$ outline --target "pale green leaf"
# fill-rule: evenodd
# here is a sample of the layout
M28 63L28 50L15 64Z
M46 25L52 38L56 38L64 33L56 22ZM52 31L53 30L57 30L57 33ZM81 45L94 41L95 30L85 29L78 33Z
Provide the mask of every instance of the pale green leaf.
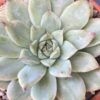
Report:
M8 0L7 5L7 17L9 21L15 20L19 20L26 24L29 28L30 26L30 20L28 12L27 5L23 2L21 1L23 0L17 1L19 0Z
M30 50L33 54L33 55L37 56L38 45L38 41L36 40L32 42L30 46Z
M86 90L85 85L83 81L80 76L76 74L72 74L72 77L68 78L63 78L65 79L61 78L63 79L58 79L58 87L57 100L85 100L85 96Z
M60 16L63 10L69 5L75 1L73 0L51 0L51 3L53 11L54 13L55 11L56 15Z
M85 26L85 30L89 31L90 32L94 32L96 34L94 39L89 46L89 47L94 46L98 44L100 44L100 18L96 18L94 19L90 19L90 20L86 27Z
M19 81L20 84L23 89L26 89L34 84L38 83L46 73L46 69L43 65L37 64L39 65L27 66L27 65L18 73L18 77Z
M62 78L66 77L70 77L71 75L71 70L72 70L71 66L71 62L68 60L64 60L58 59L54 65L51 65L53 66L49 68L49 70L50 74L56 77L64 77Z
M45 59L49 57L45 56L41 50L38 50L38 55L39 59Z
M73 29L80 29L84 27L87 23L89 19L90 15L90 10L89 3L85 0L79 0L73 3L67 7L66 7L61 16L61 18L60 16L63 25L64 31L67 31Z
M15 20L17 21L14 21L7 23L6 28L7 33L10 39L17 45L23 47L27 47L29 45L30 41L29 42L30 36L30 32L29 28L25 26L26 25L21 22L22 21Z
M2 90L6 90L8 85L10 82L11 81L0 81L0 89Z
M99 65L96 60L91 54L84 52L78 52L70 59L71 61L72 67L72 71L75 72L88 72L93 70L100 67L99 66Z
M53 32L52 31L52 35L57 42L61 45L62 45L64 40L63 36L64 34L63 35L63 30L58 30Z
M26 49L22 49L19 57L20 59L23 63L32 65L33 64L39 64L40 63L38 58L36 57L38 56L34 56L30 51L31 50Z
M60 48L58 46L50 55L51 60L52 59L55 59L59 57L61 53Z
M40 25L41 20L42 16L49 8L48 4L49 0L29 0L28 8L30 17L32 24L36 27Z
M33 86L31 90L31 95L32 99L37 100L54 100L56 96L57 88L56 78L48 73L47 73L41 81Z
M99 56L100 54L100 44L98 45L86 48L83 50L91 54L95 57Z
M41 21L41 25L45 30L46 28L46 31L50 33L54 31L59 30L61 27L61 22L58 16L56 15L54 15L56 14L50 11L46 12L42 17Z
M66 41L65 40L61 48L62 53L61 51L61 58L63 59L67 59L74 55L77 51L77 50L70 42Z
M19 84L17 80L13 80L8 86L7 91L7 96L9 100L31 100L30 93L30 89L24 91L24 89L23 91Z
M54 64L56 60L54 59L47 58L47 59L40 60L41 63L46 67L50 67Z
M46 33L40 38L39 42L41 42L52 39L52 35L50 33Z
M55 50L59 45L55 39L52 39L53 46L53 50Z
M82 30L73 30L66 32L65 35L66 40L70 41L77 49L82 49L88 46L90 43L95 37L95 36L94 32L89 32Z
M30 35L30 39L33 41L35 40L39 40L41 36L45 33L45 30L44 29L40 27L36 28L32 26L31 29Z
M96 69L96 70L85 73L82 73L80 74L84 81L88 92L91 91L89 92L93 92L100 89L100 69Z
M0 36L0 56L6 57L9 58L18 58L21 50L21 48L20 48L14 44L12 42L7 36Z
M9 81L17 78L17 76L18 72L22 69L24 65L17 59L13 59L0 57L0 80L7 81Z

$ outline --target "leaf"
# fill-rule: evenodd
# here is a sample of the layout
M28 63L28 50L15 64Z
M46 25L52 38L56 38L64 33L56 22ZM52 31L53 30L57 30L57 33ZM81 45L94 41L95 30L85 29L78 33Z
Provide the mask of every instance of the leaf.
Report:
M100 44L100 27L99 29L100 25L100 19L98 18L94 18L96 19L90 19L90 21L89 22L85 28L86 31L93 32L96 34L94 39L90 44L88 47L94 46Z
M61 48L62 51L61 58L64 59L64 60L69 58L74 55L77 51L77 50L70 42L66 41L65 40Z
M14 44L12 42L7 36L0 36L0 56L6 57L9 58L18 58L20 53L21 48L20 48Z
M89 19L90 15L90 10L89 3L85 0L79 0L73 3L67 7L65 9L62 14L60 18L62 22L64 29L64 31L66 31L74 29L82 29L87 23Z
M48 59L44 59L40 61L45 67L50 67L54 64L56 60L54 59L46 58Z
M31 50L26 49L22 49L19 57L21 61L25 64L29 64L30 65L35 64L39 64L40 62L38 58L36 57L38 56L34 56L30 51Z
M2 90L6 90L8 85L10 82L11 81L0 81L0 89Z
M0 80L5 81L9 81L17 78L17 76L18 72L22 69L24 65L17 59L13 59L0 57Z
M41 25L45 30L46 28L46 31L50 33L60 29L61 27L61 22L58 16L56 15L54 15L56 14L50 11L46 12L42 17L41 21Z
M54 11L56 15L60 16L63 10L72 3L75 1L73 0L51 0L51 6L52 4L53 13Z
M45 56L41 50L38 50L38 55L39 59L46 59L48 57L46 56Z
M30 51L31 51L33 55L37 56L38 45L38 41L36 40L32 42L30 46Z
M99 65L96 60L91 54L84 52L78 52L70 59L71 61L72 67L72 71L75 72L88 72L93 70L99 68Z
M92 32L88 32L84 30L72 30L70 31L69 31L64 34L66 39L67 40L71 42L77 49L82 49L88 46L93 39L95 38L95 34Z
M57 89L56 78L48 73L47 73L45 77L44 75L44 78L38 83L33 86L31 90L31 95L32 99L37 100L54 100L56 96Z
M38 83L46 73L46 68L43 66L38 64L38 65L29 66L27 65L18 73L18 77L19 81L20 84L23 89L26 89L34 84Z
M30 38L32 41L37 40L39 40L42 35L44 35L45 31L43 28L39 27L35 28L32 26L31 29Z
M95 57L99 56L100 54L100 44L95 46L89 47L84 49L84 51L89 53L93 55Z
M7 12L7 17L9 21L15 20L19 20L26 24L29 28L30 26L30 20L28 12L27 5L24 4L24 2L16 0L9 0L7 3L7 10L6 8Z
M87 91L92 92L96 91L96 90L100 89L100 69L97 69L86 73L82 73L80 74L84 81L87 89Z
M64 40L63 35L63 30L58 30L53 32L52 31L52 35L57 42L61 45L62 45Z
M58 88L57 99L60 100L85 100L85 96L86 90L85 85L83 81L80 76L76 74L72 74L72 77L68 78L59 78L58 81Z
M38 27L40 24L42 16L49 8L48 4L49 0L40 0L42 1L38 0L29 0L28 8L29 14L32 24L36 27Z
M50 58L53 59L57 59L59 57L61 52L59 47L58 47L50 54Z
M30 89L25 91L23 91L19 84L17 80L15 80L11 81L12 82L8 85L7 92L7 96L9 100L31 100L30 93Z
M70 77L71 75L71 62L68 60L62 60L60 59L57 61L56 62L54 65L53 64L51 68L50 66L49 70L50 74L56 77L62 77L62 78L66 77Z
M17 21L14 21L7 23L6 28L7 33L10 39L17 45L23 47L27 47L29 45L30 41L30 29L29 31L28 27L24 26L26 25L24 24L20 21L16 20Z

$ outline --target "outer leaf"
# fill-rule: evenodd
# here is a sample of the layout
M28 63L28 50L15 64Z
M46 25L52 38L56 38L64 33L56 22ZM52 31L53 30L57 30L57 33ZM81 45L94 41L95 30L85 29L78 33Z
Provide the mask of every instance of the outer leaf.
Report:
M84 100L85 99L85 95L86 91L84 82L83 81L79 75L74 74L73 73L71 78L59 79L58 80L58 90L57 99L60 100Z
M100 69L95 70L90 72L80 74L84 81L86 85L87 91L94 92L96 90L100 89Z
M27 5L23 4L25 3L23 2L20 0L21 1L15 0L9 0L7 3L7 16L8 20L12 21L13 20L19 20L23 22L28 26L30 26L30 21L28 12Z
M0 80L5 81L9 81L17 78L17 76L18 72L22 69L24 65L20 62L19 61L18 59L15 59L3 58L1 56L0 61Z
M73 3L67 7L65 9L60 18L61 18L62 23L65 31L67 31L73 29L80 29L84 27L87 23L89 19L90 15L90 10L89 3L85 0L79 0Z
M20 55L20 57L19 57L22 62L26 64L32 65L33 64L39 64L40 63L38 58L31 53L28 49L22 49Z
M44 76L46 72L46 68L45 67L41 65L37 65L29 66L26 65L18 74L18 76L19 82L22 88L25 89L26 89L30 86L34 84L35 84L40 81L43 76Z
M0 89L2 90L6 90L8 85L10 82L8 81L0 81Z
M73 0L51 0L51 3L53 11L54 13L55 11L56 15L60 16L62 12L65 8L66 7L75 1Z
M71 64L69 60L63 60L59 59L54 65L51 65L53 66L49 68L49 70L50 74L56 77L64 77L62 78L66 77L70 77L71 75Z
M46 12L42 17L41 21L41 25L45 30L46 28L46 31L50 33L54 31L59 30L61 27L61 22L58 16L56 15L54 15L56 14L50 11Z
M8 86L7 93L7 95L9 100L31 100L30 93L30 89L25 91L23 91L19 84L17 80L12 81Z
M74 72L86 72L91 71L97 68L99 68L99 66L97 62L93 56L85 52L77 52L79 53L75 53L77 54L75 55L70 59L71 61L72 67L73 65L72 70Z
M41 36L45 33L45 30L44 29L39 27L38 28L34 28L32 25L31 30L30 38L33 42L35 40L39 40Z
M98 44L100 44L100 19L98 18L94 19L91 19L88 24L85 28L86 31L87 29L87 31L96 33L96 37L95 38L91 43L89 46L89 47L94 46Z
M42 16L49 8L48 4L49 0L29 0L29 4L28 8L31 21L34 26L39 26L40 24L40 23Z
M56 41L61 45L62 45L64 40L63 35L63 30L58 30L54 32L52 32L52 34L53 36Z
M63 59L67 59L74 55L77 51L77 50L70 42L66 41L64 41L64 43L61 48L62 50L61 58Z
M95 57L96 57L100 55L100 44L92 47L89 47L83 50L91 54Z
M65 38L69 41L78 49L82 49L88 46L90 43L95 37L95 33L89 32L82 30L72 30L65 33Z
M19 47L12 43L12 41L6 36L0 36L0 56L12 58L18 58L19 56L20 51L21 49Z
M10 23L11 22L7 23L6 30L8 35L13 42L17 45L23 47L27 47L29 45L30 41L29 42L30 37L29 33L30 35L30 29L29 31L28 27L25 26L22 22L18 21L13 21Z
M32 99L37 100L54 100L56 95L57 89L56 78L48 73L47 73L45 77L38 83L33 86L31 91L31 95Z

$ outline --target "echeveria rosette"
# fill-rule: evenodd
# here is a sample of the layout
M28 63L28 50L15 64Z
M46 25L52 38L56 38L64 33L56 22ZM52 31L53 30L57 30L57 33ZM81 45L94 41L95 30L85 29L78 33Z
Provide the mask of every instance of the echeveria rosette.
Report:
M7 88L7 93L9 100L31 100L31 98L34 100L56 100L54 99L61 100L83 100L85 97L86 91L92 92L100 88L100 72L99 65L94 58L100 55L100 18L91 18L92 9L89 4L86 0L79 0L75 2L74 0L29 0L28 6L21 1L13 0L8 0L7 5L7 20L4 24L0 23L0 88ZM7 87L8 84L8 89Z

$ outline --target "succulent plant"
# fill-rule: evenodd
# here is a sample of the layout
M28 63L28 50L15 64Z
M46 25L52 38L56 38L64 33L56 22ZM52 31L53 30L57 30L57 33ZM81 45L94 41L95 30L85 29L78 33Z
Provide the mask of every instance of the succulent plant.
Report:
M92 9L89 3L85 0L80 0L76 1L72 0L29 0L28 4L26 4L22 1L14 0L8 0L6 10L7 20L0 23L0 88L7 88L7 95L10 100L32 100L30 99L37 100L81 100L85 99L85 95L87 91L92 92L100 88L100 70L99 65L95 58L100 55L100 18L95 18L95 19L91 17L92 13Z

